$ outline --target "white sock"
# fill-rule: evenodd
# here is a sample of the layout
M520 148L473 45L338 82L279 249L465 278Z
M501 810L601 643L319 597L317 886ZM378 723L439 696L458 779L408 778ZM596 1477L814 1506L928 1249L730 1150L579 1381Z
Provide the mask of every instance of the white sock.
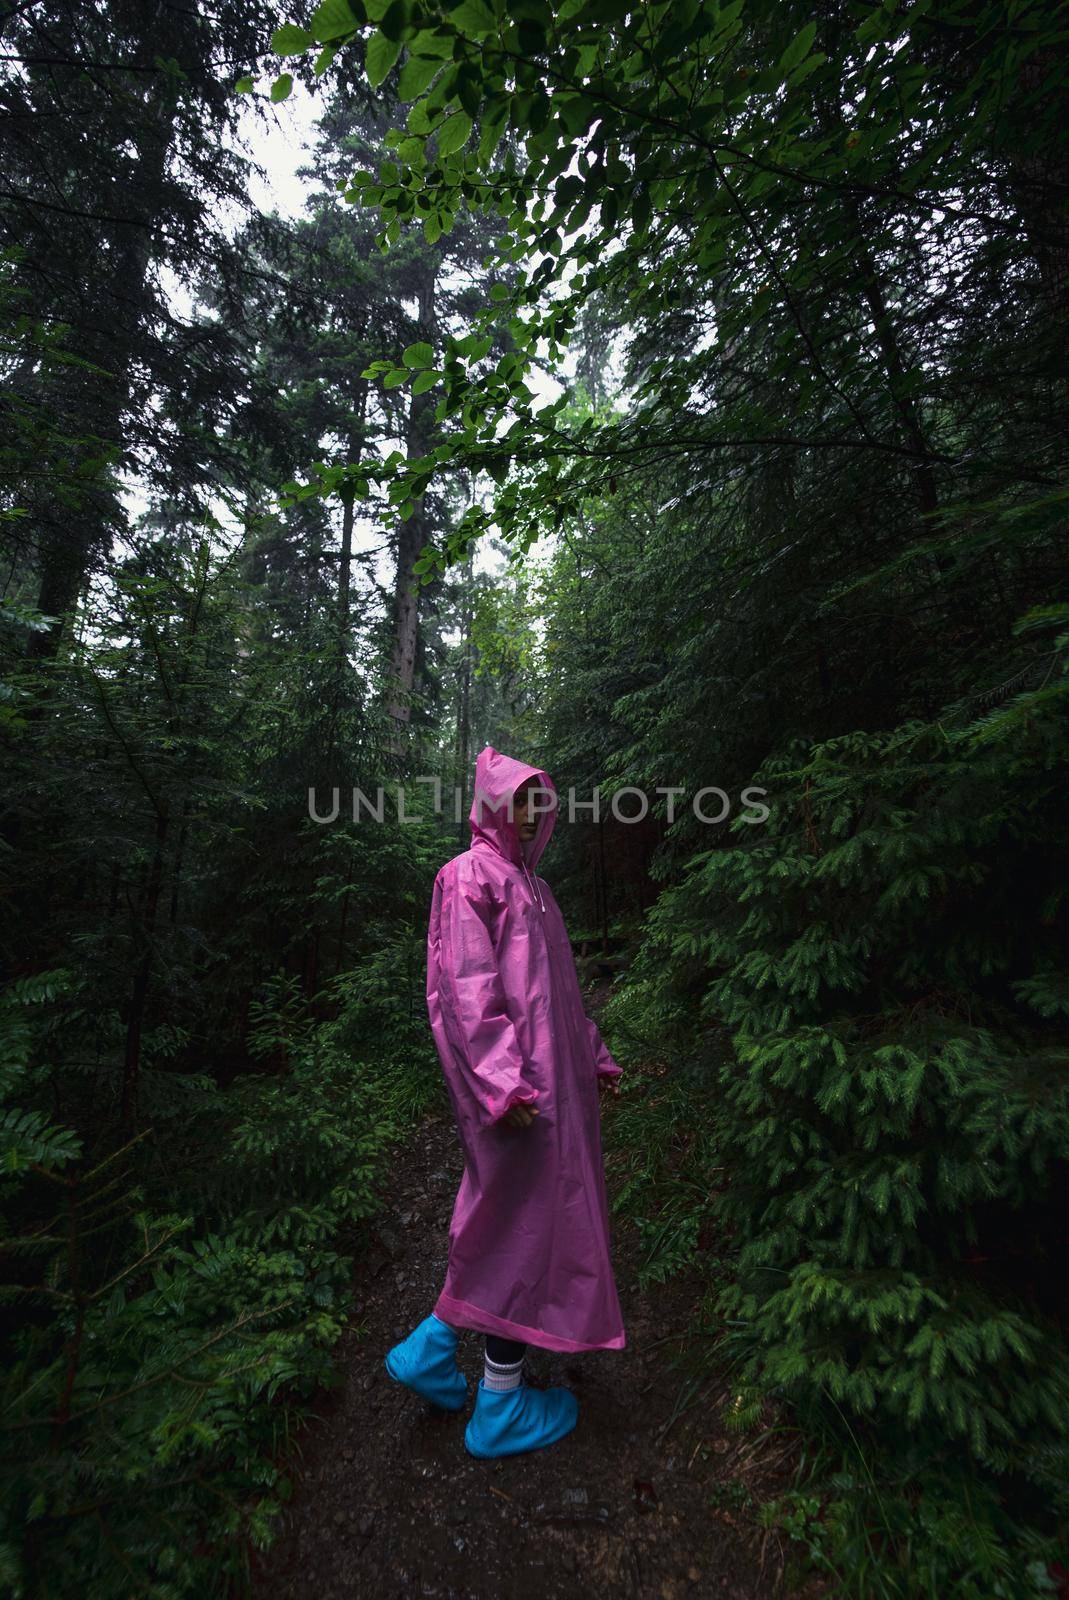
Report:
M519 1387L522 1381L523 1357L517 1362L505 1364L492 1361L488 1355L484 1355L484 1387L488 1390L499 1392L507 1392Z

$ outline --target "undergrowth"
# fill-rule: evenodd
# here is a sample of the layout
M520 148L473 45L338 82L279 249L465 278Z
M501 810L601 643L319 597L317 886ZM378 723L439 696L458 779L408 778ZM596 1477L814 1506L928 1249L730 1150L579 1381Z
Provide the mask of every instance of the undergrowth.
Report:
M331 1351L351 1306L351 1267L379 1210L386 1152L407 1132L438 1089L437 1065L422 1028L371 979L350 972L333 985L334 1020L315 1022L287 979L266 985L251 1016L250 1052L268 1065L221 1088L209 1073L189 1075L157 1092L149 1126L133 1141L90 1150L51 1110L64 1067L52 1051L60 1036L57 1020L74 984L68 972L55 971L12 985L0 1005L3 1258L4 1358L0 1392L0 1588L12 1595L87 1593L100 1600L241 1592L247 1586L250 1551L271 1543L274 1517L290 1489L282 1461L311 1395L337 1381Z
M851 1422L829 1394L821 1404L796 1405L775 1394L761 1402L750 1394L743 1400L732 1392L721 1417L726 1429L750 1433L758 1445L792 1435L790 1486L772 1495L740 1481L710 1483L710 1513L726 1498L735 1517L743 1517L755 1542L770 1534L782 1552L782 1590L821 1578L837 1600L1030 1600L1063 1592L1065 1557L1054 1517L1039 1515L1026 1486L979 1472L960 1452L930 1435L883 1431ZM644 1031L636 992L620 992L606 1009L604 1028L625 1071L619 1102L605 1116L606 1166L615 1175L613 1211L636 1228L644 1246L638 1273L639 1284L661 1283L694 1268L704 1283L686 1357L695 1375L737 1372L748 1328L723 1310L723 1289L730 1279L735 1250L717 1206L725 1171L722 1124L710 1113L696 1064L664 1047L666 1034ZM638 1054L655 1036L662 1053L652 1063Z

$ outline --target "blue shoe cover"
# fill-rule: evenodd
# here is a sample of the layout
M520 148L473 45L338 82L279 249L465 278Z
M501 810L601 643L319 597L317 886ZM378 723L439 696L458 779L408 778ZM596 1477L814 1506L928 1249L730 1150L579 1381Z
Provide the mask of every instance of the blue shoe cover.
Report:
M385 1365L390 1375L433 1404L448 1410L460 1410L466 1402L469 1384L457 1366L456 1355L458 1340L457 1331L431 1313L413 1331L405 1340L391 1348L385 1358Z
M543 1391L522 1383L513 1390L501 1392L487 1389L481 1379L477 1388L475 1408L464 1433L465 1446L471 1455L485 1459L533 1450L552 1444L568 1433L576 1424L579 1406L575 1395L565 1388L553 1387Z

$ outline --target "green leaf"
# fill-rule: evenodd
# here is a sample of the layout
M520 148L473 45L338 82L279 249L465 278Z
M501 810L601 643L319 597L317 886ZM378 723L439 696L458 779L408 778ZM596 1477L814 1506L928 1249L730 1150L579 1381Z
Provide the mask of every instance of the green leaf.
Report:
M859 43L867 44L879 37L889 38L893 33L896 26L882 4L874 7L870 13L855 30L855 37Z
M473 125L471 117L465 112L457 111L442 124L437 133L437 149L440 156L452 153L464 146L470 136Z
M780 59L779 66L782 72L787 73L800 63L808 54L815 38L817 27L815 20L807 23L786 49Z
M396 388L408 381L411 376L411 372L405 368L396 368L387 373L383 381L386 388Z
M409 9L404 0L391 0L379 22L380 31L389 39L400 44L409 30Z
M496 30L498 26L497 20L483 0L463 0L462 4L449 12L448 21L463 35L470 38L478 39Z
M407 102L415 100L430 84L444 65L440 59L409 55L399 75L398 92L401 99Z
M547 53L547 27L552 19L547 9L541 21L532 17L520 16L517 22L518 41L520 53L524 56L535 57Z
M254 78L248 74L239 78L234 85L234 92L239 93L248 93L252 92L254 85Z
M433 349L430 343L424 342L417 342L407 347L403 352L402 359L405 366L412 368L425 368L432 364L434 357Z
M485 85L481 69L470 61L462 64L457 68L454 95L462 107L473 119L477 116L482 100Z
M290 95L293 85L292 74L286 73L279 76L273 84L270 93L271 101L277 103L283 101Z
M489 335L481 337L477 334L470 334L459 341L459 348L468 358L471 363L483 358L491 349L493 342L493 337Z
M651 204L648 190L644 185L635 189L631 209L631 221L633 230L637 233L643 233L649 226L651 219Z
M413 381L412 388L413 395L419 395L431 389L441 381L443 374L437 371L421 371Z
M271 38L271 50L279 56L289 56L302 54L314 40L312 34L303 28L293 24L286 24L275 30Z
M584 132L590 124L599 114L596 104L585 96L578 94L565 93L554 97L553 104L569 135L576 136Z
M401 40L389 40L380 31L376 31L368 40L365 58L365 69L371 87L377 87L385 80L398 58L401 48Z
M787 81L791 88L799 84L828 59L826 53L816 52L807 57L788 77Z
M419 100L411 108L407 117L406 126L410 133L417 136L427 136L432 130L432 124L429 107L426 100Z
M316 41L325 44L349 38L356 33L360 20L355 17L346 0L322 0L310 20L309 30Z
M433 89L428 92L427 101L429 114L433 123L442 119L453 102L461 67L454 60L444 64L444 69L436 81Z
M421 29L408 44L412 54L423 57L434 56L450 61L453 57L454 40L448 33L442 34L429 29Z
M532 110L534 103L534 95L531 90L512 96L511 107L511 118L513 128L518 132L524 132L530 127Z
M508 119L508 103L506 99L496 105L493 110L485 113L482 121L478 149L478 159L481 166L487 166L500 140Z

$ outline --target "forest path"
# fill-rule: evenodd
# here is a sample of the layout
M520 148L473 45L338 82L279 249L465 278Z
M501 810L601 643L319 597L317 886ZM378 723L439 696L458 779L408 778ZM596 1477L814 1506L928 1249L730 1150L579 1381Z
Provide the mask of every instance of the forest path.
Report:
M697 1280L683 1276L643 1290L634 1282L640 1242L634 1227L612 1218L614 1261L628 1348L571 1355L530 1348L524 1372L537 1387L565 1383L581 1402L577 1428L552 1447L489 1463L469 1456L462 1437L482 1367L482 1337L462 1331L457 1359L473 1387L461 1413L441 1412L389 1377L382 1362L387 1351L431 1311L445 1275L450 1215L464 1163L450 1113L436 1108L390 1156L390 1210L377 1231L379 1243L356 1266L356 1309L335 1350L343 1382L320 1398L288 1465L295 1492L279 1517L276 1543L255 1561L252 1594L259 1600L334 1600L338 1597L423 1597L427 1600L569 1600L590 1594L627 1600L763 1600L774 1593L772 1561L764 1573L731 1508L731 1482L747 1441L723 1434L715 1418L714 1394L671 1419L689 1397L686 1372L670 1365L698 1293Z

